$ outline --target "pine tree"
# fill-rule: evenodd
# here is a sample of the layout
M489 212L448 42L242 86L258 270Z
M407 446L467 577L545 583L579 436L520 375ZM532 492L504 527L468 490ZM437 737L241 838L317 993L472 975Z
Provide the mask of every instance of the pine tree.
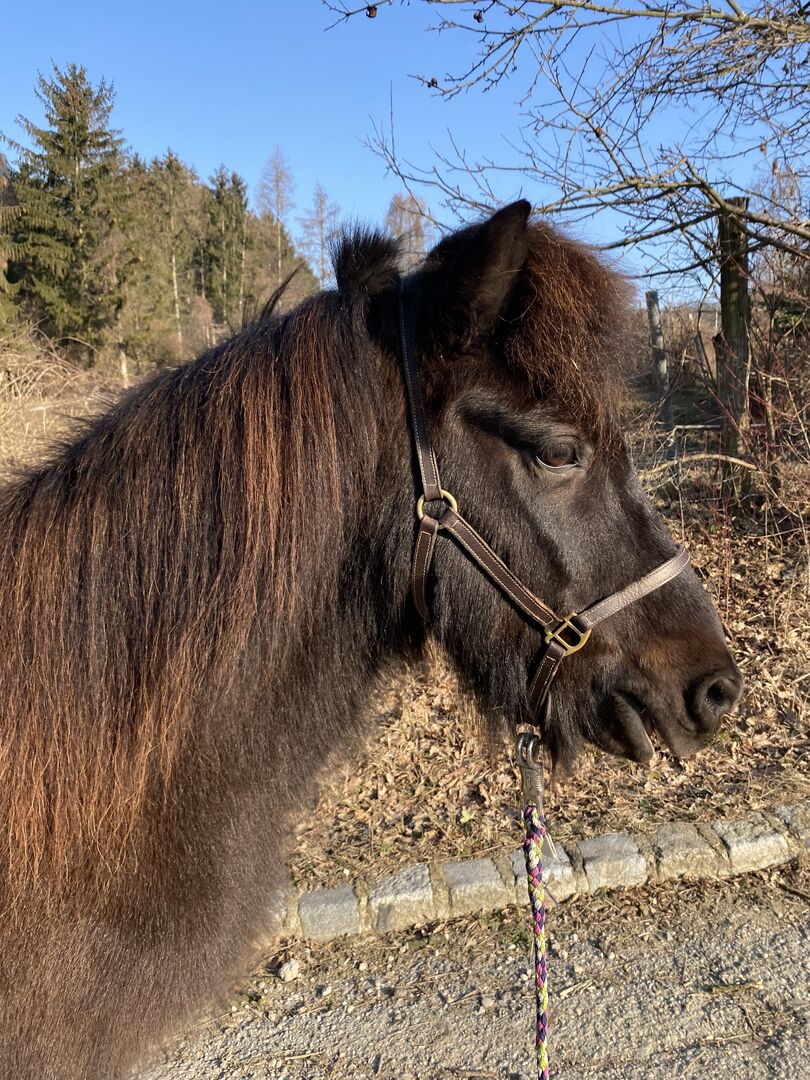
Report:
M12 182L19 210L11 235L15 246L9 268L11 279L19 282L21 295L50 334L66 342L74 342L91 351L104 344L115 326L123 297L122 286L128 262L122 241L122 139L108 125L115 95L112 86L103 80L93 88L84 68L71 63L63 72L54 64L52 77L38 76L37 96L44 107L46 126L42 128L23 116L17 119L31 145L7 140L19 156L19 165Z
M20 254L19 245L12 241L12 232L20 210L13 193L11 168L4 155L0 154L0 328L13 322L16 314L13 300L19 291L19 284L11 281L8 276L9 262L12 257Z
M124 153L119 134L109 127L114 94L107 82L91 85L83 68L71 65L38 80L37 93L46 113L43 127L21 117L18 121L27 138L19 142L7 141L18 157L11 165L0 154L0 325L29 317L73 355L92 361L101 351L106 359L117 360L126 380L129 360L161 364L181 360L214 342L217 332L233 328L264 303L291 271L300 268L281 302L287 308L318 287L310 269L296 252L285 222L291 208L292 179L288 164L278 148L265 169L258 214L249 211L245 182L222 166L206 185L171 150L149 164L136 154ZM335 211L321 191L314 221L322 273L326 273L326 239Z
M206 258L208 274L205 292L212 305L216 322L235 326L241 323L244 314L246 298L247 216L248 218L247 191L244 180L236 173L229 174L223 164L211 178L209 205L209 228Z
M191 187L191 176L179 160L170 150L163 161L158 164L157 180L163 192L167 229L166 236L168 243L168 261L170 272L172 311L180 353L183 349L183 335L181 309L187 303L186 290L183 286L184 270L191 257L190 234L187 226L188 198Z
M124 173L130 221L128 239L133 256L134 268L126 284L126 296L121 318L125 348L139 360L145 359L160 363L179 361L187 356L186 326L195 285L195 261L200 235L206 233L202 202L205 189L191 170L170 149L165 156L147 165L135 154Z

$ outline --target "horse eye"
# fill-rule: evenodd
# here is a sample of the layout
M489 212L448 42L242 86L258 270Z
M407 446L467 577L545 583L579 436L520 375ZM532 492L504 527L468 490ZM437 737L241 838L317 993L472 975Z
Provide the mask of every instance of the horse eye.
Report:
M536 461L541 465L547 468L558 469L576 465L578 460L576 446L570 441L550 442L539 452L535 456Z

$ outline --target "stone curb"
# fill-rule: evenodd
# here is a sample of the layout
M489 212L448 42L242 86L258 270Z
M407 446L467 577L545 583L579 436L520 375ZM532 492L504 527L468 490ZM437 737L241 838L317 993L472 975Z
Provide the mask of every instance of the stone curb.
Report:
M775 806L771 812L753 812L738 819L720 819L709 825L675 822L662 824L651 834L635 835L611 833L558 847L554 858L545 861L543 878L553 899L561 902L571 897L677 879L713 880L782 865L810 851L810 800L791 806ZM281 931L283 937L325 941L356 934L380 934L418 928L439 920L461 915L490 913L529 902L522 849L495 856L411 865L368 885L363 880L336 888L299 893L291 892L273 899L274 910L284 913Z

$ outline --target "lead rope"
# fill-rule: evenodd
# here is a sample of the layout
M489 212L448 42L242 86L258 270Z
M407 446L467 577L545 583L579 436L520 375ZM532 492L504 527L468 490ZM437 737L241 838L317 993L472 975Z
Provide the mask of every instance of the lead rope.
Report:
M547 953L545 931L546 910L544 885L542 879L542 846L547 833L543 814L531 803L526 803L523 813L526 833L523 845L528 879L528 888L531 907L535 974L536 1026L535 1040L538 1080L549 1080L550 1075L548 1053L548 1014Z
M542 763L542 746L539 736L529 733L520 733L517 738L516 753L522 776L525 834L523 845L527 873L529 898L531 906L535 981L536 1020L535 1043L538 1080L550 1080L548 1050L548 1005L545 889L542 878L543 850L553 854L553 845L547 830L543 810Z

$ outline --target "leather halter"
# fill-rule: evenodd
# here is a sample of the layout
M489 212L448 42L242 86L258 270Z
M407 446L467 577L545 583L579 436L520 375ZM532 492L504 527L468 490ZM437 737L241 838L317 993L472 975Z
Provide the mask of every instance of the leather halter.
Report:
M689 553L681 546L674 556L640 579L585 609L561 618L520 581L462 515L452 494L441 487L438 465L428 432L424 405L413 352L409 345L410 328L406 321L400 283L399 304L401 351L414 442L422 489L416 504L416 514L419 521L411 572L411 591L417 611L425 621L429 621L426 593L426 580L432 561L437 537L441 530L452 536L466 556L518 609L524 618L542 632L545 644L529 684L526 722L536 724L550 687L563 659L584 648L595 626L625 607L659 588L679 575L689 563ZM444 503L443 509L435 516L424 509L427 503Z

